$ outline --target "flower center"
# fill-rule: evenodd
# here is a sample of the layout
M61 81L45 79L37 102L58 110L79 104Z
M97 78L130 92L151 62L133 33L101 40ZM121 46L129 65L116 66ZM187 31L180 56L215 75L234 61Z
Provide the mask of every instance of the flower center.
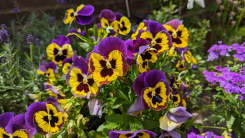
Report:
M52 115L48 114L48 120L52 120Z
M156 45L156 42L153 38L152 43L153 46Z
M123 24L120 24L120 28L123 28Z
M58 54L59 55L61 56L63 53L62 54L62 49L60 47Z
M152 97L154 97L156 95L155 88L153 88L152 93Z
M106 67L107 65L107 69L111 68L111 65L107 59Z
M88 80L86 75L83 74L83 84L87 84Z
M173 34L174 37L178 36L177 35L176 31L174 31Z

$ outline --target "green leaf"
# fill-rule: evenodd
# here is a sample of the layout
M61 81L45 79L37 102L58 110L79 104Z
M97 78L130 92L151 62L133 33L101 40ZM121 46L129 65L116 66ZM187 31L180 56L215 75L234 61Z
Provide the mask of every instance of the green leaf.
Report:
M98 130L96 131L101 132L107 136L109 136L109 132L111 129L115 129L118 125L117 123L111 123L105 122L96 129Z
M226 119L227 126L230 130L235 120L235 117L231 115L229 115L227 121Z
M75 35L82 40L87 43L91 45L92 45L92 41L89 39L79 34L75 33L73 34Z
M127 102L128 101L126 101L122 98L119 97L119 99L118 97L114 103L112 108L115 109L116 109L122 105L123 104Z
M79 46L82 47L86 52L90 52L92 50L92 46L87 43L81 42L77 44L81 45Z
M113 114L109 116L107 116L105 117L106 121L114 123L119 123L124 121L124 117L122 115L118 114Z
M168 65L167 67L160 69L166 74L167 73L171 73L172 71L172 67L171 69Z
M205 91L209 91L213 89L214 88L208 87L207 88L206 86Z
M98 29L96 23L93 28L93 33L96 41L97 41L98 35Z
M59 81L63 81L66 80L66 75L63 75L60 79L59 77Z
M88 136L90 138L105 138L105 136L102 136L104 135L93 130L91 131L89 131Z
M85 133L82 129L77 127L77 131L76 131L78 136L81 138L87 138L86 134Z
M141 122L136 118L134 118L132 122L131 120L129 123L130 127L130 130L134 131L141 130L144 128Z
M65 130L61 132L60 133L57 138L64 138L67 133L67 131Z
M30 57L28 56L26 52L25 51L25 55L28 60L31 61Z
M155 128L159 127L159 124L154 121L153 121L145 120L147 121L143 121L142 124L144 128L144 129L149 130L153 130Z
M120 96L121 97L128 101L129 101L128 97L120 90L118 89L117 91Z
M207 118L206 118L202 121L218 121L222 119L224 117L220 116L216 116L215 115L211 116Z

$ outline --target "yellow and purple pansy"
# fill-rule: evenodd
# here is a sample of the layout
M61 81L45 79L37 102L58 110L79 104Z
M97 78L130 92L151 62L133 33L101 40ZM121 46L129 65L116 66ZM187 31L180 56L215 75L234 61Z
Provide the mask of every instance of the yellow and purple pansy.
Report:
M58 101L51 97L50 97L44 102L36 102L31 104L27 109L27 111L25 115L26 124L31 127L35 128L38 133L42 135L44 135L48 133L55 134L59 132L62 128L67 118L67 115L63 110Z
M171 36L172 37L173 47L176 47L183 48L188 46L189 37L189 33L187 28L183 26L181 21L177 19L174 19L170 21L164 25L163 25L167 30Z
M46 81L44 84L44 88L46 92L47 90L47 92L50 96L54 96L57 97L59 95L65 96L64 95L61 91L62 86L55 86L49 85Z
M20 114L16 116L13 115L15 114L11 112L7 112L0 115L0 138L32 138L35 133L36 133L36 129L31 127L26 124L25 120L25 116L24 114Z
M172 39L170 35L164 27L159 23L155 21L151 21L149 24L149 30L143 31L139 33L137 37L142 38L151 42L150 46L151 46L157 50L158 54L160 54L169 51L172 46Z
M45 61L42 61L40 64L39 69L37 71L38 74L41 74L46 76L48 80L49 84L53 84L51 83L56 80L55 76L54 74L58 72L56 64L53 62L48 62L46 65Z
M76 29L71 29L67 35L66 36L66 37L71 38L76 38L78 37L74 34L78 34L83 35L85 34L85 30L81 30L80 28Z
M186 69L185 60L178 60L177 64L176 65L177 70L178 68L178 71L182 71Z
M114 13L110 10L109 9L106 9L102 10L99 16L99 18L101 22L101 27L110 27L110 26L112 27L114 31L110 31L109 37L110 36L115 36L119 33L118 32L119 27L118 29L119 22L116 19L116 17Z
M180 133L177 132L173 130L172 131L168 131L162 130L162 133L159 138L182 138Z
M140 130L138 131L133 132L135 131L110 131L109 133L109 137L112 138L154 138L158 135L150 131L146 130Z
M74 18L76 22L81 25L85 25L89 24L93 21L93 17L94 7L91 5L84 5L82 4L77 7L76 12L75 12L73 8L67 10L65 16L64 20L63 20L65 24L67 24L71 25L71 24L74 20Z
M149 28L148 27L149 22L151 22L151 20L145 20L139 24L135 32L131 35L131 39L135 40L137 36L139 33L139 31L143 30L144 31Z
M91 53L90 58L89 65L90 63L90 69L93 73L95 81L99 83L100 84L108 84L112 81L116 79L117 79L118 76L122 76L126 75L128 69L126 60L127 56L127 50L125 42L119 38L115 37L108 37L104 39L95 47L94 48L93 53Z
M131 24L130 20L126 17L119 13L115 13L116 19L118 22L118 26L119 30L118 28L118 33L122 35L126 35L130 32L131 28Z
M139 64L139 72L142 73L149 70L149 62L155 63L156 62L158 58L157 51L155 48L152 48L148 46L142 46L139 51L137 59L137 63Z
M145 72L141 74L136 78L134 82L133 87L135 94L139 96L139 97L131 106L128 110L127 113L130 113L146 109L150 109L151 108L154 110L158 111L167 107L168 103L168 96L170 92L170 87L166 79L166 77L164 73L162 71L158 70L150 70L152 71Z
M196 64L197 63L196 59L192 57L192 55L190 51L186 51L188 52L184 53L185 61L186 59L187 63L191 63Z
M72 57L68 58L67 58L63 60L62 65L62 71L64 74L68 74L67 73L71 67L72 65Z
M67 38L67 37L63 35L59 35L57 40L53 39L49 45L46 50L47 56L48 54L48 59L51 60L57 64L57 65L62 66L62 63L64 59L69 58L73 56L73 51L69 38Z
M191 114L187 112L185 107L175 107L177 108L172 108L166 113L165 114L165 115L160 118L159 121L160 127L161 129L169 132L173 130L177 127L185 122L185 120L186 120L192 117L192 115Z
M84 97L92 95L96 95L99 91L99 85L96 80L95 82L95 77L96 77L94 73L90 74L89 73L89 69L88 65L84 59L80 56L75 55L72 57L73 65L72 67L71 67L66 75L66 84L72 88L71 92L72 90L73 95L80 97Z

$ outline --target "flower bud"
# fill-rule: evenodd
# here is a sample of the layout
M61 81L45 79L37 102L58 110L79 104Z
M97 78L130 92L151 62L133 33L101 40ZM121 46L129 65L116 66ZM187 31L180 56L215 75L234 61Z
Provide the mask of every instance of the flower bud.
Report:
M236 21L231 21L231 25L234 26L236 23Z
M219 5L223 2L221 0L216 0L217 5Z
M232 10L230 13L230 16L234 16L235 14Z
M239 8L238 6L237 11L240 12L241 10L240 6Z
M222 16L221 15L221 13L219 12L215 15L218 17Z
M238 3L238 1L233 1L233 5L237 5Z
M224 8L224 6L222 5L218 8L221 10L225 9Z

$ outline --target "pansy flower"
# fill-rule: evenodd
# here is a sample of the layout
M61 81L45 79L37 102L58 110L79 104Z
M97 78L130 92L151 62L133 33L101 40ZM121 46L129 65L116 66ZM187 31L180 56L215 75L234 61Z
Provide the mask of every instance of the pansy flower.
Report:
M148 25L150 21L151 20L145 20L139 24L135 32L131 35L131 39L135 40L140 30L141 30L145 31L148 27Z
M188 46L189 33L186 27L183 26L181 21L177 19L174 19L170 21L164 25L163 25L167 30L171 36L172 37L173 47L176 47L183 48Z
M171 131L173 130L178 126L184 123L185 121L186 120L193 116L191 114L187 112L185 107L175 107L177 108L172 108L163 116L159 119L160 127L163 130L167 131Z
M94 53L91 54L89 64L90 62L90 68L93 73L95 81L99 83L100 84L108 84L112 81L116 79L117 79L118 76L122 76L126 75L128 69L126 60L127 54L127 50L125 42L119 38L115 37L108 37L104 39L95 47L94 48Z
M76 34L84 35L85 34L85 30L80 31L82 30L79 28L77 29L71 29L67 35L66 36L66 37L71 38L76 38L78 37L74 34Z
M48 133L55 134L59 132L62 128L67 118L67 115L60 106L60 104L54 99L50 97L50 98L47 99L46 102L36 102L31 104L27 109L26 115L25 116L26 124L31 127L36 128L37 132L42 135L44 135Z
M134 91L139 97L131 106L128 110L127 113L130 113L142 110L151 108L154 110L158 111L167 107L168 103L168 96L170 92L170 87L167 81L166 82L166 77L164 73L162 71L158 70L151 70L151 71L140 74L135 80L133 86Z
M168 131L162 130L162 133L159 138L181 138L181 134L180 134L177 132L173 130L172 131Z
M69 58L73 56L73 50L71 46L71 44L69 38L67 38L67 37L63 35L59 35L57 40L53 39L51 42L51 44L47 47L46 51L48 56L48 59L51 60L60 66L62 66L62 63L64 59Z
M57 71L57 67L55 63L53 62L49 62L46 64L45 65L45 61L42 61L40 64L39 69L37 71L38 75L39 74L45 75L48 79L50 84L52 84L52 82L56 80L55 75L53 74L57 73L58 69Z
M172 39L171 37L165 28L159 23L155 21L151 21L149 24L149 31L146 30L139 34L139 37L149 41L152 43L150 45L158 51L158 55L159 54L169 51L172 46Z
M71 58L67 58L63 60L62 65L62 71L64 74L68 74L67 73L72 65L72 56Z
M25 93L27 97L28 97L33 100L35 101L33 102L37 102L41 100L41 93L35 94Z
M24 114L20 114L16 116L13 115L15 114L11 112L7 112L0 115L0 138L32 138L33 136L36 132L35 128L29 127L25 122L25 116Z
M118 30L119 34L126 35L130 32L131 28L131 23L129 19L121 14L117 13L115 13L116 19L118 22L118 27L119 29Z
M95 76L93 72L93 74L89 74L89 69L88 65L84 59L80 56L75 55L72 57L73 63L74 61L74 66L71 67L66 76L66 82L71 88L72 86L72 93L76 96L82 97L86 97L88 94L92 94L95 95L98 93L99 89L99 85L95 80Z
M116 34L113 35L116 35L118 34L118 20L117 22L115 14L110 10L106 9L105 9L103 10L102 10L99 16L99 18L101 22L101 27L112 27Z
M196 58L193 58L191 52L190 51L186 51L188 52L184 53L185 61L186 59L187 63L191 63L196 64L198 62L194 59Z
M65 96L64 95L61 91L62 87L63 86L55 86L49 85L46 81L44 84L44 88L46 92L47 90L47 93L51 96L55 96L55 97L59 95Z
M150 131L146 130L140 130L135 132L133 131L110 131L109 136L111 138L154 138L158 135Z
M177 92L173 93L171 91L168 97L169 101L173 101L174 106L180 105L182 102L182 97L181 93Z
M75 19L76 22L81 25L85 25L89 24L93 21L93 17L94 7L91 5L85 5L81 4L81 5L77 7L76 12L75 12L73 8L67 10L65 16L64 20L63 20L65 24L70 24L70 26L73 21Z
M182 71L186 69L185 64L185 60L181 60L181 62L179 59L176 65L176 69L177 67L178 71Z
M142 73L149 70L148 63L149 65L149 62L155 63L156 62L158 58L157 51L155 48L152 48L148 46L142 46L139 51L137 59L137 63L139 64L139 72Z

